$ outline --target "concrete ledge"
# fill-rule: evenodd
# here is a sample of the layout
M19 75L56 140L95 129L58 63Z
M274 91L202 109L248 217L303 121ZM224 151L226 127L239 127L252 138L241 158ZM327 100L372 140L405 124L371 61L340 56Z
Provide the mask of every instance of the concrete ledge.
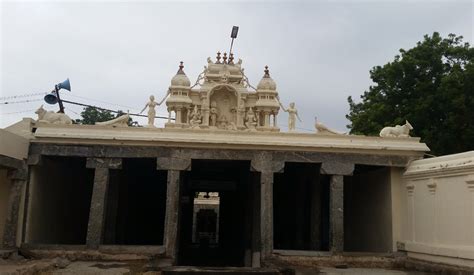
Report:
M121 245L102 245L97 249L90 249L85 245L78 245L34 244L23 244L20 249L21 253L28 257L35 258L49 258L62 257L67 258L70 260L89 260L120 261L135 261L148 260L156 258L164 258L163 253L164 255L165 250L163 246Z
M328 257L332 255L331 252L327 251L317 251L299 250L273 250L273 254L277 255L288 256L307 256L311 257L316 256Z
M421 253L411 252L407 252L407 256L412 259L421 260L436 264L445 264L449 266L451 266L455 268L468 268L473 269L472 271L474 272L474 261L472 260L468 260L459 258L455 258L443 256L425 254Z
M405 242L405 249L408 253L412 252L413 253L420 253L428 255L437 256L441 256L451 258L463 259L471 261L474 268L474 246L452 246L436 244L431 244L412 242Z

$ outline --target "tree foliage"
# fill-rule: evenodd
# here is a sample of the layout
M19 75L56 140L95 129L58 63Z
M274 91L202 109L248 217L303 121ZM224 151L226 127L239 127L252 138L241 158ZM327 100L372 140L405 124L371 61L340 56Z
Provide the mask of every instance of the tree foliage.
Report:
M75 123L80 124L92 125L97 122L101 122L111 120L125 114L124 112L119 110L115 115L112 112L105 110L89 106L85 107L81 114L82 119L76 119ZM137 123L135 122L130 118L129 117L128 125L131 126L137 126Z
M418 42L416 46L408 50L400 49L400 55L395 56L394 60L382 66L376 66L370 72L370 76L375 85L371 86L361 97L362 101L358 104L349 96L350 113L346 117L352 122L348 127L353 134L377 135L382 128L389 125L402 124L407 120L413 125L412 136L419 136L430 148L433 154L440 155L461 152L474 149L474 49L467 43L463 43L462 37L451 34L447 38L443 38L436 32L431 36L425 35L423 41Z

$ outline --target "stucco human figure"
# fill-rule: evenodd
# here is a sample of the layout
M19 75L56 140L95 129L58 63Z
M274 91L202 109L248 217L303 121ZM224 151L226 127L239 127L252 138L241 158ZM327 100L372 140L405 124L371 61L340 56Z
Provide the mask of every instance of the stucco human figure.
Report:
M217 115L218 117L217 110L217 103L214 101L211 102L211 107L209 113L209 125L215 127L217 123Z
M148 106L148 112L147 117L148 115L148 127L155 127L154 124L155 116L156 114L155 107L160 105L161 104L154 101L155 99L153 95L152 94L149 98L150 100L145 106L140 113L141 114Z
M380 132L380 137L409 137L409 131L413 129L412 125L406 120L406 123L403 125L397 125L393 127L384 127Z
M43 108L43 104L34 112L38 115L38 122L48 123L57 124L72 124L72 121L66 114L62 113L57 113L52 111L48 111Z
M292 101L287 109L283 108L285 107L280 103L282 102L279 102L281 107L283 111L288 113L288 127L289 131L294 131L296 128L296 119L298 119L301 123L302 121L299 116L298 113L297 109L295 107L295 103L293 102Z

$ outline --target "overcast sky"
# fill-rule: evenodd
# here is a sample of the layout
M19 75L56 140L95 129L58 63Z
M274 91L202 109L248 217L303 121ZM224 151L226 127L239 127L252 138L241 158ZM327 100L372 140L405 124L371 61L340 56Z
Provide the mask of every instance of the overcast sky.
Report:
M202 70L208 56L214 58L217 51L228 51L230 44L230 32L233 25L240 26L238 37L234 44L235 57L243 60L243 68L255 87L263 75L264 66L268 64L272 78L276 81L281 100L286 106L293 100L304 122L297 124L301 131L312 130L315 115L329 127L346 131L348 107L347 98L351 94L356 100L372 84L368 72L373 66L382 65L392 60L400 48L411 48L426 35L438 31L443 36L452 33L464 36L464 40L473 44L473 1L292 1L174 2L146 1L141 2L83 1L1 2L0 65L0 101L38 100L29 103L0 104L0 127L5 127L25 117L36 117L33 112L42 104L41 95L10 99L4 97L51 91L55 84L70 77L72 92L63 91L64 98L108 108L135 111L141 110L151 93L158 99L162 98L178 68L179 61L184 61L185 71L192 83ZM77 119L82 107L66 105L66 114ZM281 129L286 130L287 114L283 112L279 119ZM166 115L166 108L163 104L158 110L158 114ZM57 110L57 106L44 104L48 110ZM146 124L146 119L136 119L142 124Z

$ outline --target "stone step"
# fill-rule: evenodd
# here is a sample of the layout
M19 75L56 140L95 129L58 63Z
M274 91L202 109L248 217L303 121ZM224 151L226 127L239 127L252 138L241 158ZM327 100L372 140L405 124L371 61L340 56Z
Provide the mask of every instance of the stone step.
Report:
M167 267L162 269L162 274L165 275L213 275L220 274L243 275L282 275L283 273L276 269L262 268L236 267L205 267L183 266L174 266L172 267Z

